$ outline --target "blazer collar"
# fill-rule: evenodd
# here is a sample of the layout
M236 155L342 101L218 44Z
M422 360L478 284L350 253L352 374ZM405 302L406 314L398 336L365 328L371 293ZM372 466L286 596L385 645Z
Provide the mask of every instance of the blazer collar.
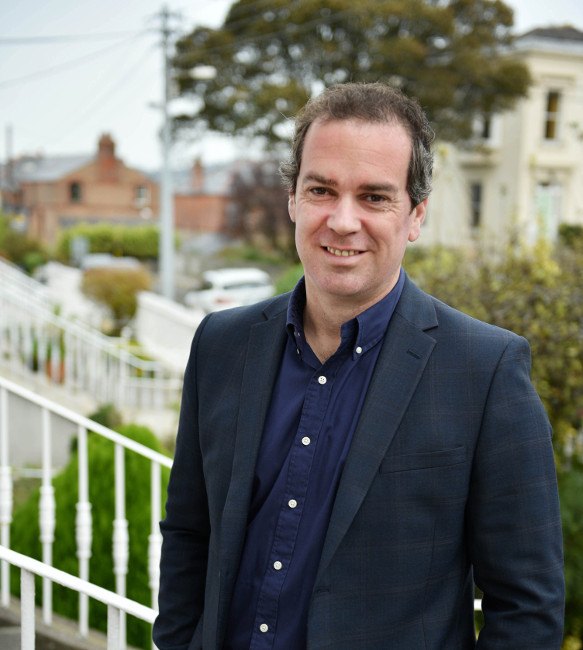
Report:
M337 492L321 557L316 584L317 584L353 521L385 456L411 400L436 341L426 332L437 326L436 312L431 298L407 279L402 295L388 328L346 462Z

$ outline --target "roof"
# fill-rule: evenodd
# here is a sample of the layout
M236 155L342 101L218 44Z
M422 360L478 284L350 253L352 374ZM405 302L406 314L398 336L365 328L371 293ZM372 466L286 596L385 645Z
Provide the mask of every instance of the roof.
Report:
M94 155L43 156L39 155L22 157L12 161L12 178L16 183L31 182L48 182L55 181L86 165L94 159ZM8 179L8 165L4 164L2 167L1 179Z
M172 171L173 192L176 194L189 195L198 195L203 194L208 195L223 196L229 194L234 168L233 163L217 163L203 167L202 188L195 188L193 182L193 172L191 167ZM161 175L158 171L148 175L159 184Z
M522 39L527 38L547 39L559 41L583 42L583 31L582 31L571 25L565 25L561 26L552 26L536 28L529 31L523 34L518 38Z

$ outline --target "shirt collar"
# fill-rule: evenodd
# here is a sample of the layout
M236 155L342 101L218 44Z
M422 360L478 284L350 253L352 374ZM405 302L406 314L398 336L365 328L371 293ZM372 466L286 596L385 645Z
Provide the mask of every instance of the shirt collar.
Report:
M342 325L340 350L351 344L353 358L357 358L376 345L384 335L402 292L405 281L405 273L401 267L398 280L394 287L386 296L363 312ZM303 314L306 301L305 280L303 276L294 289L290 298L287 313L287 330L290 337L300 352L306 346L303 327Z

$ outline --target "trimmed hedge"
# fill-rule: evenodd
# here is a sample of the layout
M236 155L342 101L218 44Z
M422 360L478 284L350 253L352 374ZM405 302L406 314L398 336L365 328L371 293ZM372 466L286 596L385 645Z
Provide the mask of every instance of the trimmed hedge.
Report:
M72 240L78 237L86 238L89 245L89 253L108 253L118 257L125 256L134 257L143 261L158 259L159 231L158 226L152 225L140 225L130 226L106 223L90 224L83 223L62 231L57 246L56 253L59 258L66 262L70 261Z

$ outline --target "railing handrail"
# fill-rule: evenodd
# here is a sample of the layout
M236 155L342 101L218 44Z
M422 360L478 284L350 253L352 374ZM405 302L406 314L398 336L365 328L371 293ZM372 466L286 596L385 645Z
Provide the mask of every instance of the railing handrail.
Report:
M113 342L105 335L77 321L67 319L55 313L49 308L48 304L29 295L23 295L20 289L14 290L14 287L0 286L1 293L9 299L28 302L34 310L38 311L46 321L58 328L70 332L90 344L100 348L107 353L117 357L129 365L141 371L151 371L156 370L167 372L157 361L142 359L131 352L123 349Z
M0 545L0 559L43 578L48 579L65 587L94 599L146 622L153 623L157 615L156 610L141 604L96 585L39 561Z
M76 412L49 399L39 395L5 378L0 375L0 385L12 393L47 410L91 431L127 449L135 452L163 466L170 468L172 464L172 459L116 432Z

